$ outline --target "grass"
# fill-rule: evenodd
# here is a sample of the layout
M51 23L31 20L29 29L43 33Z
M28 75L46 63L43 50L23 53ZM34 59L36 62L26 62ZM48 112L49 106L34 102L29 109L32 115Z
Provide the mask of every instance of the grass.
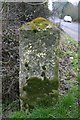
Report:
M11 112L10 118L14 119L15 120L19 118L19 119L23 118L27 118L27 114L23 111L17 111L12 113Z
M76 97L77 92L77 88L75 87L74 89L70 91L64 96L60 97L58 103L57 104L50 107L41 107L43 106L39 107L41 106L34 108L36 109L32 109L34 110L30 113L28 115L29 118L51 118L49 117L54 118L77 118L78 114L77 100Z
M75 72L77 75L78 67L78 42L76 41L68 35L64 33L63 32L60 40L60 43L61 47L60 45L61 49L64 47L64 49L66 50L61 50L61 56L59 57L64 58L64 56L69 55L71 63L71 66L72 68Z
M59 100L56 105L48 106L50 107L43 106L39 106L35 107L32 111L27 113L22 111L18 111L11 114L13 115L10 115L10 118L25 118L23 117L28 118L76 118L78 117L78 113L77 100L77 93L78 95L77 87L75 87L70 91L66 94L66 95L59 98Z

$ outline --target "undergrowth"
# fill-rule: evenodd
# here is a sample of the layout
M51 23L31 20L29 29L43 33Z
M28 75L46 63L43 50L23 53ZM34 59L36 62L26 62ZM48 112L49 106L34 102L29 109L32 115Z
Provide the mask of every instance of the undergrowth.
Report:
M65 95L59 98L58 102L57 103L57 104L50 106L46 107L48 106L36 106L31 112L27 112L27 113L23 111L17 111L15 112L10 115L10 118L15 118L13 119L18 118L77 118L78 116L78 109L77 102L78 90L76 85L74 88Z

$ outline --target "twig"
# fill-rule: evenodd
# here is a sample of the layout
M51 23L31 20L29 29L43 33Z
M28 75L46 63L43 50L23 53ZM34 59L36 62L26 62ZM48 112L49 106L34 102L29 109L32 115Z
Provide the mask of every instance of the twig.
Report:
M27 4L32 5L42 5L46 3L47 1L48 3L48 0L44 0L44 2L34 2L36 3L32 2L27 2Z

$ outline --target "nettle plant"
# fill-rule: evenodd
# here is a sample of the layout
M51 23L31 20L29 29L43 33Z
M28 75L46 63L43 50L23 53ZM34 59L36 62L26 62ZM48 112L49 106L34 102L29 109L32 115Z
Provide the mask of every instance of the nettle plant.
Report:
M58 98L59 79L58 76L58 58L59 46L60 32L56 26L52 23L44 18L40 17L39 18L33 19L31 22L27 23L20 28L20 57L21 61L20 68L20 89L22 105L22 108L26 109L35 107L37 105L41 104L46 105L50 105L56 102Z

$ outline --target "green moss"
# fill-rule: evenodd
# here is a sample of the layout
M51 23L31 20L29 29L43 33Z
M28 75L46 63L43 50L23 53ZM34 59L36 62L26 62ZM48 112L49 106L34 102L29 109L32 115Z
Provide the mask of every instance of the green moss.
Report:
M41 78L36 77L33 77L29 78L26 82L25 86L23 86L23 91L27 92L26 93L26 95L21 98L23 101L23 102L25 105L26 107L26 103L27 104L31 106L34 106L38 104L45 103L46 105L52 103L56 101L58 97L58 87L59 83L55 80L54 82L54 80L50 80L46 78L42 80Z
M54 90L58 90L59 86L59 80L54 77L54 79L52 80L50 80L50 82L52 86L52 87Z

